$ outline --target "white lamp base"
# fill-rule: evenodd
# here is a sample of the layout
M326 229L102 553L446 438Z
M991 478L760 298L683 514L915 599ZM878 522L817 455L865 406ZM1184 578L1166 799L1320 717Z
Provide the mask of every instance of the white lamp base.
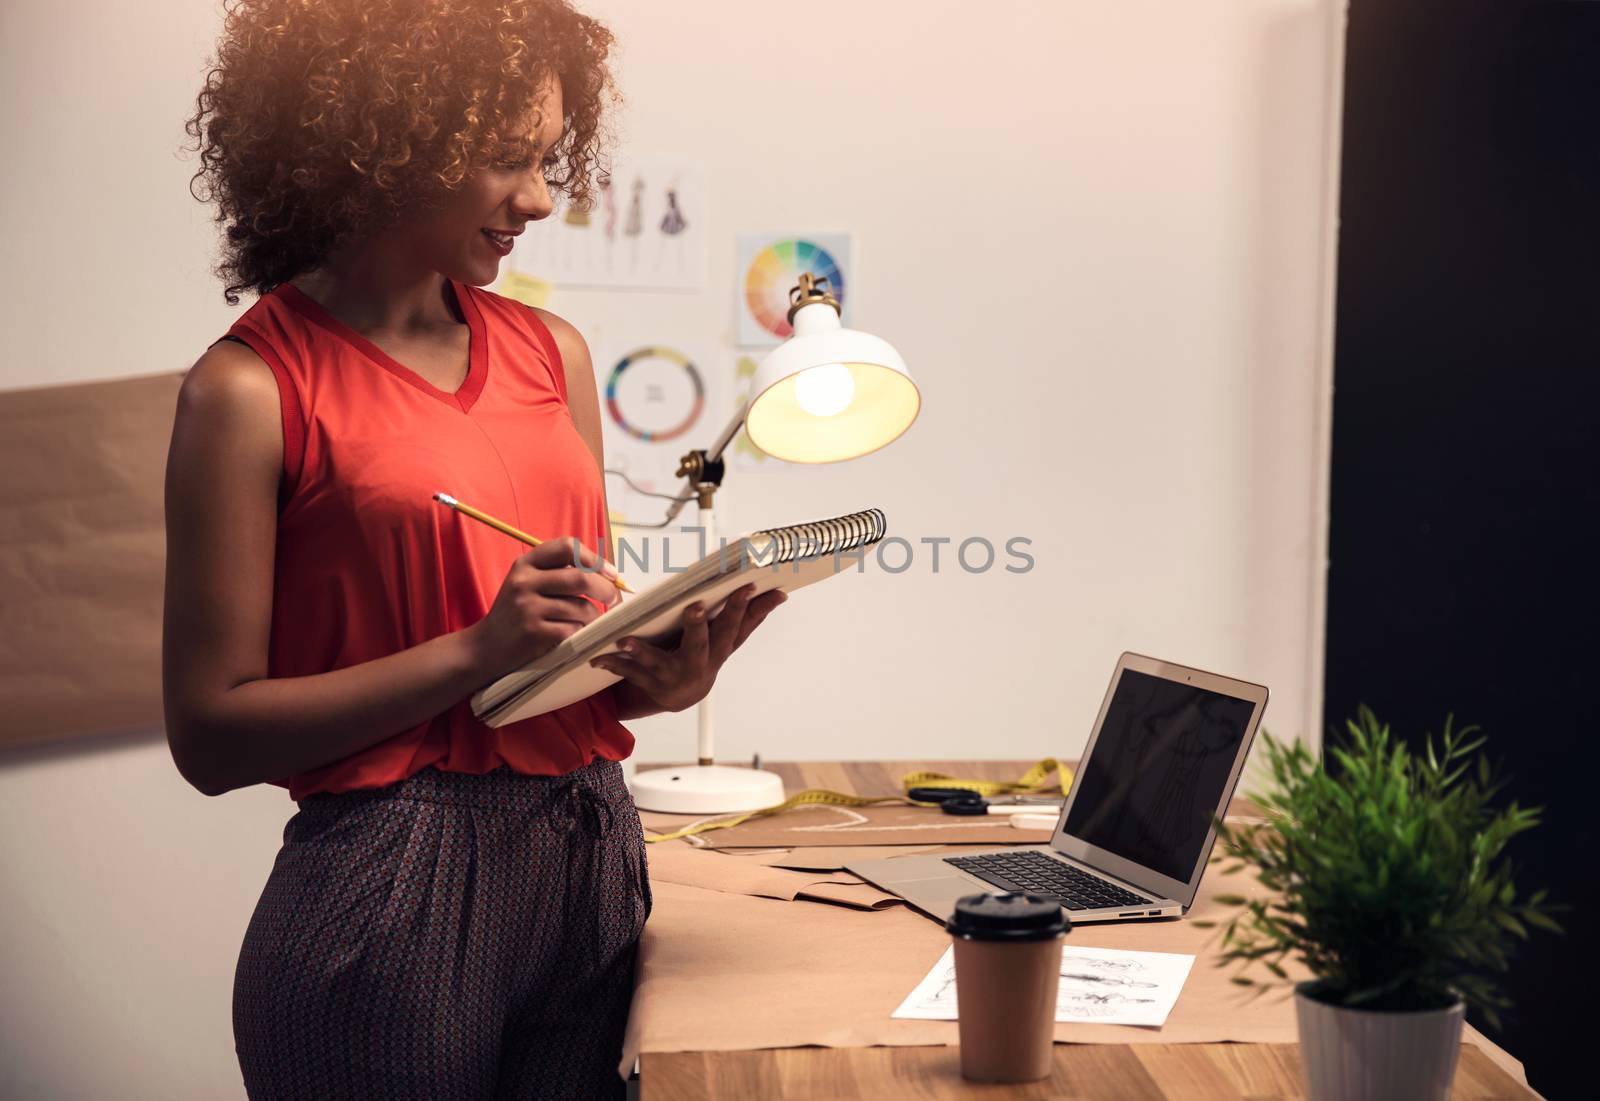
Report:
M748 768L709 765L637 771L629 784L636 806L641 809L670 813L735 813L762 809L782 803L786 798L783 780L776 773Z

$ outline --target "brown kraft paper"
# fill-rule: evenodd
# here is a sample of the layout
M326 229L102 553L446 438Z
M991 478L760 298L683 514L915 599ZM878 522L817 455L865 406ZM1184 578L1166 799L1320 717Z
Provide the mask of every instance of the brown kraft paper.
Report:
M888 858L945 851L969 851L964 846L934 845L909 846L807 847L788 849L747 849L743 848L715 849L690 845L687 838L667 842L651 843L648 850L651 854L677 848L735 858L744 863L803 871L840 871L847 863L865 859Z
M866 807L803 804L776 815L754 819L737 826L709 831L685 839L708 849L832 846L965 844L1008 845L1048 840L1052 829L1017 829L1001 816L961 816L945 814L937 808L889 805ZM729 816L671 816L678 821L668 822L654 813L645 824L654 833L667 834L692 824Z
M162 721L160 658L165 550L163 496L165 464L182 372L155 376L0 393L0 661L0 746L106 731L154 727Z
M783 869L720 854L681 847L652 846L648 853L649 871L652 884L669 883L786 901L807 900L832 902L860 909L873 909L904 904L898 897L873 887L846 873L806 872Z
M895 1019L890 1016L952 942L940 924L902 905L866 912L831 906L800 906L772 899L657 880L653 875L654 907L640 942L638 975L619 1072L626 1075L640 1053L748 1050L805 1046L839 1047L956 1045L958 1022ZM1298 1042L1294 1006L1285 989L1259 995L1230 983L1235 967L1216 967L1218 933L1183 920L1077 925L1068 933L1067 944L1194 954L1198 959L1166 1024L1161 1029L1059 1022L1054 1027L1055 1042L1098 1043ZM1233 912L1214 903L1216 893L1259 894L1261 887L1241 873L1228 878L1210 870L1190 917L1221 917ZM1469 1027L1466 1037L1524 1082L1518 1063Z
M804 871L841 871L847 863L868 859L921 855L945 849L960 851L961 846L862 846L858 847L807 847L794 849L782 854L763 854L752 859L771 866ZM731 855L741 855L745 850L731 849L726 852Z

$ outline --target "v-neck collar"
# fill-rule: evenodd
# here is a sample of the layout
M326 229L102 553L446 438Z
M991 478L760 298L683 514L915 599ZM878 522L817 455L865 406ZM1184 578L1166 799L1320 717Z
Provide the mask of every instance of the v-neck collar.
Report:
M484 323L475 298L464 285L446 278L469 329L469 368L466 378L458 390L453 393L440 389L409 368L395 360L375 344L342 322L309 296L287 281L277 285L272 292L307 318L350 345L377 365L403 381L447 404L468 413L482 392L487 374L487 348Z

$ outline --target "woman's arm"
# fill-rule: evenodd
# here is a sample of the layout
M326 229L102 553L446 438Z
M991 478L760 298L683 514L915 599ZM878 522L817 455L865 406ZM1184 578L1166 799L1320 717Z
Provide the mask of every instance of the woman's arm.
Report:
M374 661L314 676L267 679L282 440L279 395L271 371L252 350L226 340L209 349L189 372L181 389L168 461L166 491L167 561L163 647L163 686L169 745L181 774L203 793L216 794L254 783L274 781L345 758L448 709L490 680L550 649L598 614L578 593L610 605L617 591L604 575L572 567L572 545L563 541L548 542L515 562L489 614L478 624Z
M697 602L686 609L684 629L678 645L668 650L633 637L621 641L625 653L596 658L593 664L625 678L611 688L619 719L637 718L666 711L681 711L705 698L722 664L787 595L777 588L752 600L754 585L735 591L714 619L707 621L704 607ZM593 454L604 478L604 455L597 386L587 344L573 326L546 310L536 311L554 337L562 359L569 407L578 431ZM615 554L607 507L606 512L606 548Z

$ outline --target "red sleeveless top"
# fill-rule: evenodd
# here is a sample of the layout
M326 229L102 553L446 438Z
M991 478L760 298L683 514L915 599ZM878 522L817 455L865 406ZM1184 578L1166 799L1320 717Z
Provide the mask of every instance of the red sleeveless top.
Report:
M284 458L278 522L268 675L277 678L317 674L373 660L471 625L486 615L513 560L528 549L523 543L436 504L433 493L446 492L543 539L575 536L596 549L606 532L602 475L569 414L563 366L553 336L532 310L509 298L449 280L470 332L470 369L456 394L440 390L396 361L289 283L281 284L252 305L228 331L261 355L276 377L281 399ZM451 772L484 773L502 765L525 774L559 776L599 757L620 761L631 754L635 739L619 722L609 690L553 712L493 729L473 718L469 700L343 760L277 781L296 801L313 792L339 792L389 785L430 766Z

